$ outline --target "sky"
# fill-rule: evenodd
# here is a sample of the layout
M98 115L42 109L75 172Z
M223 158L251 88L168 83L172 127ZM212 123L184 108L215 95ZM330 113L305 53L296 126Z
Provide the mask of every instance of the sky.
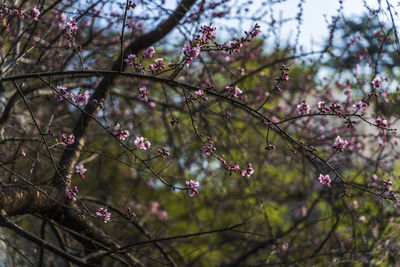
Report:
M322 40L329 36L329 30L327 21L331 22L332 16L336 16L339 6L339 0L305 0L303 6L303 23L301 26L301 32L299 38L299 45L303 46L306 50L317 49ZM378 8L378 0L343 0L343 9L342 14L347 17L355 16L356 17L367 12L367 10L364 5L364 1L369 7ZM280 5L277 5L274 9L274 13L279 14L281 11L283 17L295 17L299 11L297 6L300 0L288 0ZM297 32L297 22L290 22L283 26L281 33L281 37L284 42L289 39L293 43ZM400 11L399 4L400 1L389 0L390 4L398 11ZM389 18L382 17L382 21L387 21ZM382 0L383 6L386 6L386 0ZM259 1L255 0L255 4Z

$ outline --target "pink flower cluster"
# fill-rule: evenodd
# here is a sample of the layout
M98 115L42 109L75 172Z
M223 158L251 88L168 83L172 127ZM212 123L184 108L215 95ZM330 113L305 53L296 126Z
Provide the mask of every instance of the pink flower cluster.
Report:
M68 138L64 132L61 136L61 141L60 141L62 145L67 146L71 145L73 144L75 140L75 136L72 134L68 135L70 136Z
M153 74L155 74L163 70L164 68L165 70L165 64L164 66L163 58L157 58L154 63L149 65L147 69Z
M245 169L241 170L240 166L237 164L235 164L230 167L227 164L226 167L227 169L233 171L238 172L242 175L240 176L245 176L249 177L254 173L254 169L252 168L252 164L250 163L248 163L247 169Z
M280 68L281 72L280 76L274 79L276 84L275 83L274 89L279 93L283 90L279 87L279 83L282 82L288 82L289 78L289 76L288 72L290 69L290 68L283 64Z
M229 95L234 97L236 98L243 99L243 92L240 88L239 89L236 85L235 88L229 87L231 86L226 86L225 88L229 93Z
M77 193L78 193L78 189L77 186L75 186L72 188L72 192L68 186L66 186L65 192L66 190L66 195L69 199L73 199L75 198Z
M76 44L75 41L75 36L77 32L78 28L76 20L72 18L69 18L69 19L65 24L63 27L64 37L67 40L68 44L67 43L67 48L71 48L74 47L80 52L82 52L82 48L81 46Z
M55 94L54 97L57 101L61 101L65 98L68 98L69 94L67 91L68 89L65 87L61 86L57 86L57 90L58 89L60 94Z
M204 95L206 95L205 91L204 91L200 89L201 90L198 90L194 92L197 98L200 98L204 100L205 101L209 100L207 99L209 98Z
M340 151L340 152L344 152L344 150L349 143L347 142L349 141L343 140L340 136L336 136L338 137L336 138L334 144L332 146L333 149L336 149Z
M118 136L119 136L120 140L125 140L129 135L129 131L127 130L122 130L119 123L118 124L114 126L113 131L113 135Z
M215 149L214 144L210 137L207 137L207 145L204 145L203 148L204 153L208 156L210 156L212 151L216 151L216 147Z
M27 12L24 13L23 11L16 9L9 8L7 7L7 3L2 3L4 4L0 5L0 19L2 19L5 15L7 19L8 18L14 16L16 16L22 19L32 19L36 21L37 21L40 14L40 10L36 8L32 8Z
M382 118L377 118L376 121L377 124L382 127L386 127L384 128L388 127L387 120L381 119Z
M127 210L128 214L128 218L136 218L137 215L132 211L130 207L128 207Z
M246 37L247 41L251 41L261 33L260 27L257 23L250 32L245 31Z
M152 58L155 52L155 50L153 46L149 47L149 48L145 50L144 55L145 58Z
M127 58L125 60L124 58L124 62L128 65L127 66L131 67L135 65L134 64L136 59L136 55L132 54L129 54Z
M199 194L198 190L199 184L199 182L192 180L190 180L185 182L190 188L188 192L188 194L191 198L192 197L196 194Z
M83 93L81 89L78 93L73 92L69 95L71 95L71 100L75 103L80 106L86 105L88 103L89 95L89 91L87 90L86 89ZM65 87L61 86L57 86L58 91L59 89L59 94L55 94L54 97L57 101L61 101L65 98L66 100L69 96L68 89Z
M300 115L309 114L310 112L310 107L309 105L305 103L302 103L296 106L298 107L296 109Z
M199 55L200 51L200 47L198 45L193 47L188 43L185 43L183 50L183 52L187 59L187 66L192 63L194 58L195 58Z
M35 8L32 8L30 14L31 12L32 18L36 21L37 21L40 14L40 13L39 9Z
M331 185L331 180L329 175L328 174L324 176L323 174L320 174L319 179L320 183L324 185L327 185L329 188Z
M369 105L362 101L358 101L356 102L351 106L357 111L361 109L366 109L368 106Z
M151 144L150 142L143 137L136 137L135 141L134 142L135 146L136 144L137 149L146 150L150 148Z
M79 174L81 179L84 179L84 173L87 171L86 167L85 169L83 164L81 164L76 166L75 167L75 172Z
M96 213L96 215L99 219L100 217L104 222L105 223L106 223L111 220L111 214L112 213L108 212L107 208L105 208L101 207L101 209L100 207Z
M137 98L139 101L148 102L148 97L147 99L148 92L146 87L141 87L140 89L139 87L139 92L141 93Z
M254 173L254 169L252 167L251 163L248 163L248 166L246 170L242 170L241 173L242 176L246 176L249 177Z
M170 155L170 154L166 148L164 147L161 148L163 149L158 149L157 151L161 156L162 158L167 157L171 156Z
M380 87L382 83L382 79L379 77L377 77L373 79L372 84L374 89L376 89Z
M195 39L196 43L201 46L202 45L206 45L210 43L210 41L212 41L216 39L215 30L216 32L216 27L213 27L205 25L203 27L202 25L200 30L201 36L199 34Z
M81 91L77 93L73 92L71 93L72 99L72 101L76 103L78 106L82 106L87 104L88 102L89 96L89 92L90 91L86 90L82 93Z
M93 104L101 108L102 109L104 109L105 108L104 103L104 99L103 99L99 101L97 99L93 99Z

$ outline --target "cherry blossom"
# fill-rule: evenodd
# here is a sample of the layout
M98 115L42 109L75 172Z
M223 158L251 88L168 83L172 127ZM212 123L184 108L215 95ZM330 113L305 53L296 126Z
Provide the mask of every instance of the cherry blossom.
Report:
M324 176L325 175L320 174L319 179L320 183L324 185L327 185L329 188L331 185L331 180L329 175L328 174Z
M377 124L382 127L386 127L384 128L388 127L387 120L384 120L380 118L377 118L376 121Z
M161 148L163 149L158 149L157 152L160 153L160 154L162 158L167 157L171 156L170 155L170 154L166 148L164 147Z
M200 47L198 46L192 47L189 43L185 43L183 50L183 52L187 59L187 66L192 63L194 58L195 58L199 55L200 51Z
M67 146L72 145L75 141L75 136L72 134L71 134L67 137L65 133L64 132L61 136L61 141L60 141L62 145Z
M35 21L37 21L40 14L40 13L39 9L35 8L32 8L31 11L32 16Z
M111 220L111 212L108 212L107 208L105 208L101 207L101 209L100 207L96 213L96 215L99 219L100 217L104 222L105 223L106 223Z
M60 94L55 94L54 97L57 101L60 101L64 99L64 98L68 98L69 94L67 91L68 89L65 87L61 86L57 86L57 90L58 89Z
M131 67L134 66L134 63L136 59L136 55L133 54L129 54L125 60L124 58L124 61L127 65Z
M155 51L154 47L150 46L152 47L149 47L149 48L145 50L144 55L146 58L152 58L153 54L154 56Z
M146 87L142 87L140 88L139 89L139 90L141 94L141 96L140 94L137 98L139 101L148 102L148 97L147 99L148 92Z
M355 102L352 106L355 110L356 111L357 111L363 108L364 109L365 109L369 106L364 102L362 101L359 101Z
M380 87L382 83L382 79L379 77L377 77L373 79L372 84L375 90L376 89Z
M165 64L164 66L163 58L157 58L154 63L149 65L148 67L148 71L149 71L153 74L155 74L163 70L164 68L165 70Z
M113 130L113 134L116 136L119 136L120 140L125 140L129 135L129 131L127 130L122 130L119 123L118 124L114 126Z
M77 93L73 92L71 93L72 97L72 101L79 105L80 106L86 105L88 103L89 95L89 91L87 90L86 89L84 93L80 92Z
M311 113L310 112L310 107L309 105L305 103L300 103L302 104L297 105L297 108L296 109L300 115L307 114Z
M337 136L333 145L332 144L332 148L339 150L340 152L344 152L344 150L349 143L347 142L349 141L344 140L339 136Z
M188 194L191 198L192 197L196 194L199 194L198 190L199 184L199 182L194 180L189 180L184 183L190 187L190 191L189 189Z
M75 198L77 193L78 193L78 189L77 186L75 186L72 188L72 192L68 186L66 186L65 192L66 190L66 195L69 199L73 199Z
M246 176L249 177L254 173L254 169L252 167L251 163L248 163L248 166L246 170L242 170L241 173L242 176Z
M75 168L75 172L79 174L80 174L81 179L84 179L84 174L87 170L86 167L85 169L83 164L79 164L81 165L77 165Z
M137 149L146 150L150 148L151 144L150 142L143 137L136 137L135 141L134 142L135 146L136 144Z

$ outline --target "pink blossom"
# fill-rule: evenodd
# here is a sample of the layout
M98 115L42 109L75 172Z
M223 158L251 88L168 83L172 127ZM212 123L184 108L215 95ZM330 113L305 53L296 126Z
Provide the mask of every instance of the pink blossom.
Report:
M319 110L322 110L324 107L326 103L325 101L318 101L317 106Z
M103 219L104 223L106 223L111 220L111 214L112 213L108 212L107 208L99 208L97 212L96 211L96 215L98 218L102 218L102 221Z
M375 89L379 88L381 86L382 80L380 77L376 77L372 82L372 84L374 88Z
M171 156L170 155L170 154L166 148L164 147L161 148L163 149L159 149L157 150L160 154L162 158L167 157Z
M206 155L209 156L210 156L212 151L216 151L216 147L215 149L214 144L210 137L207 137L207 142L208 146L206 145L203 146L203 150Z
M187 65L188 65L193 62L193 59L197 57L199 55L200 51L200 47L198 46L192 47L189 43L185 43L184 45L183 52L184 54L187 58Z
M190 180L185 182L190 188L190 190L188 192L189 196L192 197L196 194L199 194L198 190L199 184L199 182L198 181Z
M75 140L75 136L72 134L68 135L70 136L68 138L64 132L61 136L61 144L65 146L68 146L73 144Z
M360 216L359 219L360 222L364 223L366 221L366 217L364 216Z
M137 98L139 101L148 102L148 97L147 99L148 92L146 87L142 87L140 88L139 89L139 90L141 94L141 96L140 94Z
M320 174L319 179L320 183L324 185L327 185L329 188L331 185L331 180L329 175L328 174L324 176L325 175Z
M136 218L137 215L132 211L130 207L127 208L128 213L128 217L131 218Z
M60 101L64 99L64 98L68 98L69 94L67 91L67 88L62 86L57 86L57 88L60 92L59 93L61 94L55 94L54 97L57 101Z
M84 179L84 174L87 170L86 167L85 169L83 164L79 164L81 165L77 165L75 168L75 172L79 174L80 174L81 179Z
M216 37L215 32L216 29L217 28L205 25L203 26L201 26L200 32L202 35L196 37L196 42L200 45L209 44L210 41L215 40Z
M70 199L74 199L76 197L76 193L78 193L77 185L76 187L75 185L72 189L72 191L70 190L68 186L67 185L65 190L66 192L66 196Z
M74 92L71 93L73 102L77 103L80 106L86 105L88 102L89 96L89 92L90 91L86 90L85 91L83 94L80 92L77 94Z
M236 86L235 85L234 93L234 97L237 98L244 92L241 90L241 89Z
M135 141L134 142L135 146L136 144L137 149L146 150L150 148L151 144L150 142L143 137L136 137Z
M118 135L121 129L120 124L119 123L115 125L113 129L114 129L113 133L114 135Z
M69 40L75 35L76 35L77 29L78 29L76 20L72 18L69 18L69 21L65 24L63 29L64 33L66 39Z
M120 140L125 140L129 135L129 131L128 130L125 130L121 131L119 136Z
M302 104L297 105L297 108L296 109L300 115L307 114L311 113L310 112L310 108L309 105L305 103L300 103Z
M195 95L199 98L203 96L204 94L205 96L205 92L202 90L197 90L199 91L195 91Z
M155 63L149 65L147 69L153 74L155 74L163 70L164 68L165 70L165 64L164 66L163 58L157 58L155 61Z
M97 99L93 99L93 104L100 107L102 109L104 109L104 101L98 101Z
M124 61L127 65L131 67L132 66L134 66L134 63L136 59L136 55L132 54L130 54Z
M35 8L33 8L31 9L31 13L32 15L34 20L37 21L40 14L40 13L39 9Z
M246 170L242 170L241 173L242 177L243 176L247 175L245 176L249 177L254 173L254 169L252 167L251 163L248 163L248 168Z
M334 145L333 143L332 148L339 150L340 152L344 152L344 150L349 143L347 143L349 142L340 138L342 137L338 136L337 137L335 140Z
M113 130L113 134L117 136L119 136L120 140L125 140L129 135L129 131L127 130L122 130L119 123L118 124L114 126Z
M235 171L239 171L240 170L240 166L237 164L234 165L230 168Z
M154 47L152 46L150 47L149 48L145 50L144 56L147 58L150 58L154 55L155 51Z
M356 111L360 110L361 108L365 109L369 106L364 102L360 101L355 102L352 106Z
M377 124L382 127L388 127L387 120L384 120L380 118L377 118L376 121Z

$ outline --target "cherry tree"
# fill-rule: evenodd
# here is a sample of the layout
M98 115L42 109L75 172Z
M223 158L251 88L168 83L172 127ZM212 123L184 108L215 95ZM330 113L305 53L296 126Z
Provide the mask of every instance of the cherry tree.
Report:
M343 13L343 1L337 1L336 14L327 21L327 38L317 50L306 50L299 45L306 1L215 1L195 0L109 1L101 0L61 1L16 1L1 2L0 151L0 241L5 254L0 256L6 265L63 266L205 266L331 265L362 262L368 265L393 265L399 262L398 203L399 150L396 128L398 121L398 60L400 56L396 7L390 1L364 2L365 16L347 18ZM293 40L283 42L280 34L289 23L297 24ZM293 17L279 17L279 8L292 2L297 14Z

